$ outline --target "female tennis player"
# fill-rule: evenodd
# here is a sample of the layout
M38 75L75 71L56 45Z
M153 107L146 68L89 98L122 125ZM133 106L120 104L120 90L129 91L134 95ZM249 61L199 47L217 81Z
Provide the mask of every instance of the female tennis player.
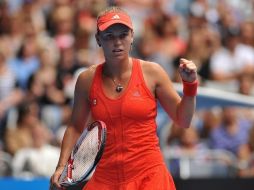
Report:
M76 85L75 90L72 124L67 129L64 136L58 165L55 172L51 178L51 183L60 188L58 180L64 166L68 159L73 146L81 133L90 115L93 120L101 120L105 122L107 127L107 136L106 145L102 156L91 179L82 189L85 190L174 190L175 186L172 178L163 160L163 157L159 147L159 142L156 133L156 104L158 100L171 118L179 127L188 128L192 119L195 109L197 88L198 84L197 79L197 68L193 62L185 59L180 60L179 72L183 82L183 94L182 99L174 89L171 81L166 73L159 64L141 60L130 57L129 53L133 40L134 35L132 22L128 14L118 7L111 7L99 14L97 21L97 28L96 39L99 46L104 50L105 62L99 65L93 66L79 75Z

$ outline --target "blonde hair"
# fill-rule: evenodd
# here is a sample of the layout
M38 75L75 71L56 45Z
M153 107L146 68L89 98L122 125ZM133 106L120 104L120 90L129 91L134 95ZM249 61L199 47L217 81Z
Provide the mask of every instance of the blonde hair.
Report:
M97 20L102 16L106 15L107 13L116 12L120 12L124 13L128 15L128 13L121 8L116 6L112 6L110 7L109 7L99 13L97 17Z

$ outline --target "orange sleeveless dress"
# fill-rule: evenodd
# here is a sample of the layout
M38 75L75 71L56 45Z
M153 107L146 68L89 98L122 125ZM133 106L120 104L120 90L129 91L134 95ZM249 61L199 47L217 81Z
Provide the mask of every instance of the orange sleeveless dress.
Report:
M158 138L156 134L156 125L155 120L157 112L157 107L156 100L146 86L144 81L139 59L133 59L132 73L127 87L121 96L116 99L112 99L106 96L102 87L102 64L97 67L90 91L91 109L92 117L96 120L101 120L105 122L107 127L107 137L105 149L102 157L92 177L82 190L175 190L175 186L173 180L164 163L160 150Z

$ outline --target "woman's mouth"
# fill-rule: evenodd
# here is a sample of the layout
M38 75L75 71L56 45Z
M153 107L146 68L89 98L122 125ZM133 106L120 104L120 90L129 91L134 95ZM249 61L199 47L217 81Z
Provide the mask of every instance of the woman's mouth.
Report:
M113 50L112 51L113 55L116 56L122 56L124 51L121 49L115 49Z
M116 52L122 52L124 50L118 49L114 49L112 52L116 53L114 52L118 53Z

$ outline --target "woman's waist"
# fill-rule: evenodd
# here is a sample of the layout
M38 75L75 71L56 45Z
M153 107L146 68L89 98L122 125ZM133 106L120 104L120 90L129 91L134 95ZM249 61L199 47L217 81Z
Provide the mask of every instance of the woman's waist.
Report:
M112 155L108 157L103 157L100 162L96 169L95 173L97 177L103 178L105 182L123 183L131 180L140 175L145 171L158 165L162 165L164 163L163 160L162 154L158 151L149 151L149 153L124 154L119 153L117 154Z

